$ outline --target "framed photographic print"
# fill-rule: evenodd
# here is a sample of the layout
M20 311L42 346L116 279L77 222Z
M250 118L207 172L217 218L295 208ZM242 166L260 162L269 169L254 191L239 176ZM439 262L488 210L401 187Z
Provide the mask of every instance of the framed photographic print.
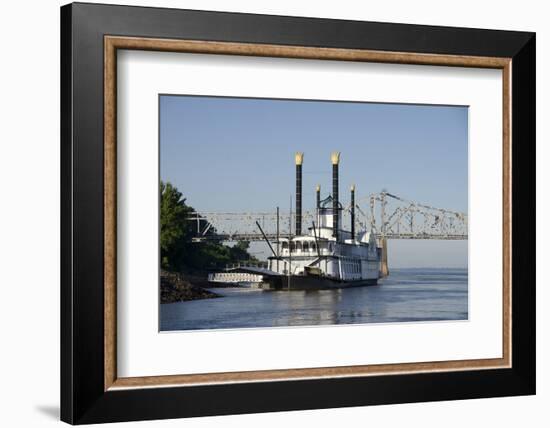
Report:
M61 7L62 288L61 292L62 420L74 424L535 394L535 37L532 33L89 4L76 4Z

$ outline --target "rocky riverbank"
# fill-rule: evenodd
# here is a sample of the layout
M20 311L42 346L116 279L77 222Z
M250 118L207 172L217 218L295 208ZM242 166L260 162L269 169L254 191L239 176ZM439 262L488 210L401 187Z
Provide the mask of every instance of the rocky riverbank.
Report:
M161 297L161 303L172 303L182 301L186 301L222 297L217 294L204 289L200 286L194 285L185 277L181 274L162 270L160 279Z

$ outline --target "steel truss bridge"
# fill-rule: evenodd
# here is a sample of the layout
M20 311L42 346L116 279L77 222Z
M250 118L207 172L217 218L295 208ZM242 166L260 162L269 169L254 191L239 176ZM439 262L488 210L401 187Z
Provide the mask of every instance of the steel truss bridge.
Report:
M384 191L356 201L355 220L357 231L366 230L373 232L378 238L395 239L417 239L462 240L468 239L468 218L467 214L431 206L407 200ZM272 212L241 213L231 212L195 212L188 219L194 223L195 235L192 241L199 242L211 240L218 241L264 241L263 236L258 225L258 223L269 241L276 241L278 237L287 237L293 234L293 226L295 222L295 213L278 211ZM316 219L316 210L302 212L302 222L304 230L311 226ZM343 207L342 224L344 230L350 230L351 214L350 216L351 205Z

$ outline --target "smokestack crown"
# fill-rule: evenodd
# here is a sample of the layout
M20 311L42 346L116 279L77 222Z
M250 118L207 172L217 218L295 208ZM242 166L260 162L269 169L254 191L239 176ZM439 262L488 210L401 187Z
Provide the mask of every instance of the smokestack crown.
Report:
M296 152L295 157L295 161L296 165L302 165L303 161L304 153L302 152Z
M340 152L333 152L331 155L331 161L333 165L337 165L339 164L340 156Z

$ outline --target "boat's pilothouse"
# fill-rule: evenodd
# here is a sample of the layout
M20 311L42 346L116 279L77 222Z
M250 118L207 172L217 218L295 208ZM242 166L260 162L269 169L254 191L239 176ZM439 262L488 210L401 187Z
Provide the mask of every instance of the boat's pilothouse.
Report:
M376 237L368 231L355 231L355 186L351 186L351 230L342 230L342 206L338 199L339 181L338 170L340 153L331 154L332 168L332 194L321 201L320 186L317 186L317 195L316 217L305 233L302 233L302 173L303 153L297 153L295 158L296 162L296 215L295 236L277 239L274 255L269 258L268 270L275 274L268 278L264 288L285 289L311 289L338 288L352 286L376 284L380 274L381 248L378 247Z

